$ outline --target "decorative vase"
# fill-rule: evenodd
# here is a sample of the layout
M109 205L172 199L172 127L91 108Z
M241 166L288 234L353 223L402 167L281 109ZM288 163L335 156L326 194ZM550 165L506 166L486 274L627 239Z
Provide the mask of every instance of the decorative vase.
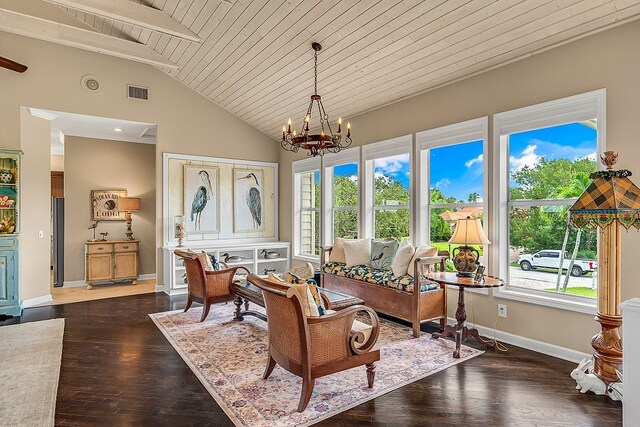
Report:
M0 172L0 183L2 183L7 184L12 182L13 180L13 175L10 169L1 169Z
M472 277L477 267L477 261L479 257L479 252L474 248L466 245L464 246L457 247L452 251L453 259L453 264L458 272L458 276Z

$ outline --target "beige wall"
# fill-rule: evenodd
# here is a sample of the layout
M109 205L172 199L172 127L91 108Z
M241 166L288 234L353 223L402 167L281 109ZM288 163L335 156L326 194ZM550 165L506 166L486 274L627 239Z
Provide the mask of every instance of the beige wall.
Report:
M23 170L24 174L34 174L24 189L26 194L41 194L48 207L28 212L35 223L49 224L50 154L49 136L35 144L21 143L21 137L25 137L24 129L29 127L25 117L21 134L20 107L33 107L158 124L155 178L156 182L156 252L158 279L162 283L161 236L162 152L171 152L253 160L277 162L277 145L275 141L153 67L146 65L0 32L0 50L4 56L29 66L28 71L22 74L1 70L0 77L2 100L0 104L0 147L23 148L27 165ZM38 283L21 278L22 295L40 296L48 294L49 258L49 242L44 239L38 241L29 249L47 256L22 256L21 263L23 269L34 272L38 271ZM138 84L150 88L150 101L131 100L126 98L126 83ZM97 75L104 88L101 94L92 94L83 89L79 83L85 74ZM39 290L42 280L46 280L46 292Z
M142 211L132 214L132 228L135 238L140 241L140 274L155 274L155 210L155 145L67 136L65 142L65 281L84 280L84 241L93 237L93 231L87 229L91 222L90 192L96 189L126 189L128 196L141 198ZM101 221L97 228L97 232L109 232L108 239L125 239L126 221Z
M25 300L50 295L50 289L50 213L51 209L50 172L48 165L50 161L50 150L38 150L41 145L50 146L50 122L30 115L26 109L22 108L18 110L21 128L21 140L19 145L9 148L21 148L25 154L22 158L21 185L21 199L19 249L20 295L21 300ZM42 230L42 238L38 232Z
M64 156L62 155L53 155L52 153L51 158L51 171L64 171Z
M637 115L640 110L640 86L638 75L640 68L640 52L636 46L640 36L640 20L617 28L574 42L468 79L352 118L354 144L362 145L462 121L602 88L607 88L607 148L620 151L619 167L631 169L640 176L640 146L638 139ZM599 329L592 316L508 300L500 300L489 296L473 295L473 302L468 309L470 316L473 310L477 323L492 328L495 322L498 302L508 304L508 319L498 319L497 328L506 332L584 352L591 352L590 339ZM636 254L640 252L640 233L634 230L623 234L623 257L622 292L623 300L640 296L640 283L637 279ZM282 240L291 240L291 162L296 156L280 151L280 231ZM455 292L449 292L449 315L454 316L456 297ZM494 176L489 176L490 184L494 183ZM340 111L329 111L336 115Z

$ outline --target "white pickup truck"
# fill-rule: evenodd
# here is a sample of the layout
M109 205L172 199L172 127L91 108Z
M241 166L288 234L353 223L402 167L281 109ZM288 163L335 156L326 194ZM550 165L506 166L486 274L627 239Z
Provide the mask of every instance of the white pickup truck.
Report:
M558 269L560 265L560 250L542 250L532 255L528 254L523 254L519 256L518 263L521 269L527 271L538 268L545 268ZM595 260L586 260L576 259L572 268L571 269L571 276L580 276L589 272L593 272L597 268L597 264ZM563 263L563 270L567 270L570 262L570 257L566 253Z

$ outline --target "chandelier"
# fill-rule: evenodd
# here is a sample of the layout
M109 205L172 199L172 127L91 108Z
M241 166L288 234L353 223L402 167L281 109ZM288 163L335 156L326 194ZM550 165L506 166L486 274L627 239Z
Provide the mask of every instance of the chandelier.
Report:
M337 123L337 132L334 133L329 122L329 117L325 110L321 100L321 96L317 94L317 56L322 47L319 43L314 43L311 44L314 51L314 91L304 119L300 133L292 130L290 117L287 125L283 126L281 145L283 149L293 152L297 152L301 148L308 150L308 155L311 156L323 155L328 152L331 153L336 153L351 145L350 123L347 123L347 132L343 142L341 126L342 120L340 117ZM312 118L312 114L317 114L320 124L320 134L311 134L309 129L309 124ZM317 113L313 112L315 103Z

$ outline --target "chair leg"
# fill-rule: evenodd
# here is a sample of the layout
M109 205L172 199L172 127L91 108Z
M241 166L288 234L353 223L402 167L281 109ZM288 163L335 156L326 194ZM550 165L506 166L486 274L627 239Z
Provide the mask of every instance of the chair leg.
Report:
M263 379L267 379L270 375L274 369L276 365L276 362L270 354L264 374L263 375Z
M440 332L443 332L447 323L446 321L446 317L442 317L440 320Z
M315 379L311 378L303 378L303 383L302 388L301 395L298 408L298 412L303 412L308 404L314 388L315 383Z
M374 383L375 377L375 365L374 363L365 364L367 369L366 369L368 385L369 388L372 388Z
M203 322L209 314L210 306L211 305L209 301L205 299L204 303L203 304L203 312L201 317L200 322Z
M190 296L189 296L185 307L184 312L188 311L190 308L193 302Z

